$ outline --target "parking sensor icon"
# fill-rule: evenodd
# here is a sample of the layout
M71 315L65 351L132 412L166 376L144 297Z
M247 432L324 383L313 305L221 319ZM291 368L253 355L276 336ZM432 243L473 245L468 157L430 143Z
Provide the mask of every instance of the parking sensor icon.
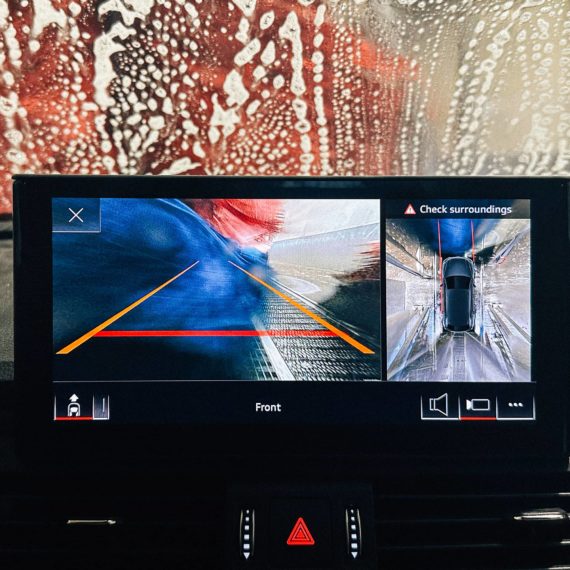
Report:
M466 408L468 411L481 412L486 412L491 410L491 403L489 399L466 399Z

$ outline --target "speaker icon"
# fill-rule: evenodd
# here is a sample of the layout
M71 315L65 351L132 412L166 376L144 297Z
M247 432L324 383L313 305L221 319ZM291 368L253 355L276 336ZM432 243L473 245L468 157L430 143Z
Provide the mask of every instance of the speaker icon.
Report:
M445 417L448 417L449 411L448 397L448 393L445 393L440 396L436 398L429 398L429 410L433 412L437 412L441 414Z

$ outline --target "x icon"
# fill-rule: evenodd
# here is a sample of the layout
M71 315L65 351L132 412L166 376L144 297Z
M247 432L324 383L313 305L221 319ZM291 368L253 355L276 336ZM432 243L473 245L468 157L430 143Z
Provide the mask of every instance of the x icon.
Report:
M80 216L80 215L84 209L84 208L79 209L76 213L72 208L68 208L69 211L73 214L71 218L68 221L68 223L70 223L75 219L77 218L79 221L83 223L83 219Z

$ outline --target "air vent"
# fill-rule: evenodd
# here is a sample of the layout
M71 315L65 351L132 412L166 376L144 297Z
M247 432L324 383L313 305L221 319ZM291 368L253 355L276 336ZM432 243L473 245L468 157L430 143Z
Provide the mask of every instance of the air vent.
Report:
M377 517L377 542L379 549L380 567L384 570L422 569L427 570L530 570L543 569L570 570L570 492L511 494L476 494L397 496L378 496L376 501Z

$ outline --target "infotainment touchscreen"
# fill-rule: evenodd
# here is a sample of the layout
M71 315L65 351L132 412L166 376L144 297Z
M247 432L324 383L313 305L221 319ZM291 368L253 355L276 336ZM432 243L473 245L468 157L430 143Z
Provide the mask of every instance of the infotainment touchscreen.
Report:
M437 463L442 456L478 463L482 457L549 456L564 449L568 381L568 232L569 180L561 178L499 177L271 177L179 176L19 176L14 180L14 246L15 378L20 400L22 446L36 449L39 439L50 463L53 449L85 453L99 463L134 458L214 457L218 452L277 457L353 454L362 458L378 456Z
M52 375L55 421L173 422L251 418L255 413L267 421L304 406L318 417L318 401L340 406L357 421L532 421L536 418L535 385L532 370L532 228L530 199L343 198L311 197L83 197L79 195L52 197ZM414 396L406 396L409 386L416 386Z

